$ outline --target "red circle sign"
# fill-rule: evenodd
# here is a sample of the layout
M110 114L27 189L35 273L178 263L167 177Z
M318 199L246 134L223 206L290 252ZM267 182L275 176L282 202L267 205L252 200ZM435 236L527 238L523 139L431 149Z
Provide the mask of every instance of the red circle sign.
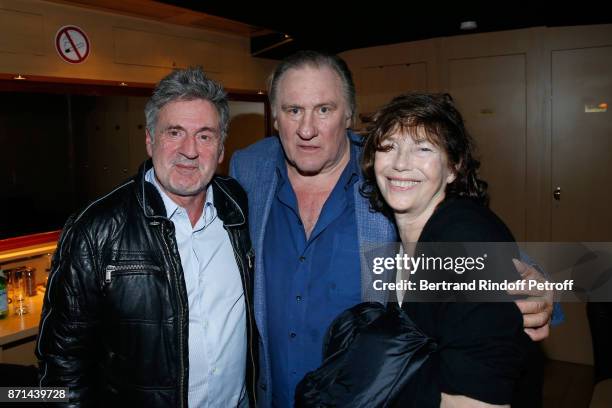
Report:
M76 26L62 26L57 32L55 38L55 44L57 52L64 61L74 64L82 63L88 56L90 52L90 43L87 36L83 30Z

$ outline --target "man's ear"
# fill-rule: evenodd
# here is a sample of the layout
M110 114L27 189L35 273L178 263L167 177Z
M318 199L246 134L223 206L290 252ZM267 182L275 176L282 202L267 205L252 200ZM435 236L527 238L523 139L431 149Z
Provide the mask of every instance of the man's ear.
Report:
M352 127L353 123L353 115L349 113L347 113L346 118L345 128L348 129Z
M276 118L274 118L273 125L274 128L277 132L278 130L278 122Z
M153 139L148 129L146 129L145 134L145 138L146 150L149 157L152 157L152 149Z
M221 164L224 158L224 154L225 148L224 150L224 145L221 145L221 147L218 159L218 164Z

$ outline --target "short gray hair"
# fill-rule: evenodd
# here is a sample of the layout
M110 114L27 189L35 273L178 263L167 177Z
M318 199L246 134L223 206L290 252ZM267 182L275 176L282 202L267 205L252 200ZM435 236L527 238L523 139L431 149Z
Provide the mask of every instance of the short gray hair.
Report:
M284 74L289 70L303 68L308 66L317 68L328 67L338 74L341 80L344 96L348 107L351 118L353 118L356 111L356 104L355 87L350 69L344 60L336 55L315 51L305 50L296 52L282 61L270 76L268 80L268 93L272 110L273 116L276 117L276 103L279 83Z
M226 92L221 84L207 77L205 73L201 67L191 67L186 69L176 70L165 77L158 83L146 105L145 110L146 128L153 139L159 111L167 104L176 101L190 101L199 99L209 101L216 109L219 115L219 127L221 134L221 141L224 142L227 136L228 125L229 121L229 106Z

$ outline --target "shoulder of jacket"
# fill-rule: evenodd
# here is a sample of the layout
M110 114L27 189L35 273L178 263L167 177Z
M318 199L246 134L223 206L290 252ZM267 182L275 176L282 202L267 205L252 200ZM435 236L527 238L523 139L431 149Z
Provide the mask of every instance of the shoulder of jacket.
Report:
M118 186L106 194L89 203L78 211L70 215L63 227L62 231L58 244L57 250L61 257L67 254L65 250L71 251L73 244L85 245L86 240L91 249L98 246L102 245L103 237L107 237L108 227L111 223L118 224L116 214L126 208L119 203L125 203L126 199L133 190L133 180L129 180Z
M112 218L118 211L122 211L123 205L133 194L134 191L135 179L130 179L116 187L109 192L97 198L78 211L71 217L72 225L85 225L91 222L101 221Z
M273 154L274 152L278 152L281 147L278 137L274 136L270 137L267 137L257 142L235 152L234 154L238 157L248 157L249 159L252 157L269 158L270 154Z
M235 177L249 193L259 188L262 179L267 180L275 166L275 162L280 154L282 147L277 136L272 137L268 137L234 153L231 159L231 175Z
M446 239L453 242L458 241L473 242L498 241L502 242L509 241L514 241L512 234L503 221L493 212L487 207L476 202L468 198L458 197L453 198L430 218L433 229L439 234L441 239Z
M248 201L246 192L237 180L229 176L225 176L215 175L212 181L229 199L234 201L242 210L246 210L248 207Z

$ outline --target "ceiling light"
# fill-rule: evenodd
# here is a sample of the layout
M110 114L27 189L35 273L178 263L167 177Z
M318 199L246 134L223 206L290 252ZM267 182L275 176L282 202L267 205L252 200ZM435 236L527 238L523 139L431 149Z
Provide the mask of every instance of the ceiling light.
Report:
M13 77L13 79L18 80L24 80L28 79L20 74L16 75L18 76Z
M463 30L473 30L477 28L477 22L475 21L464 21L460 23L460 29Z
M128 84L124 82L120 82L119 85L120 86L128 86Z

